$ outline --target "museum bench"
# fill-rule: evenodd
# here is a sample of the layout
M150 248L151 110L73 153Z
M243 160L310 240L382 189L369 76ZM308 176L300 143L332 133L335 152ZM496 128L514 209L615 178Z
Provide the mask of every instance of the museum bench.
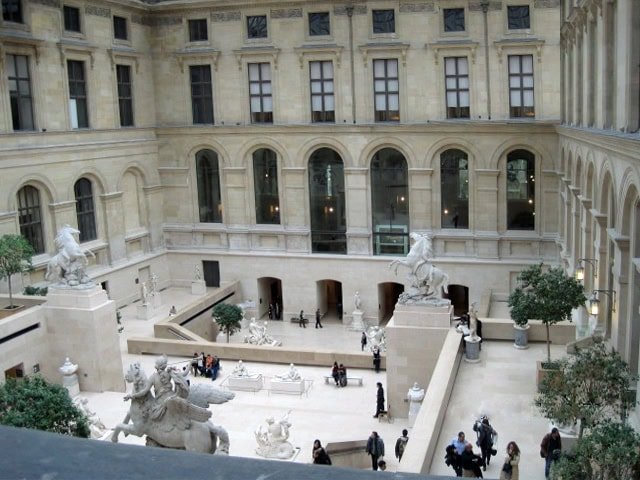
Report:
M355 376L351 376L347 375L347 385L351 382L357 382L361 387L363 384L363 377ZM333 376L329 374L323 376L326 384L330 384L330 380L333 380Z

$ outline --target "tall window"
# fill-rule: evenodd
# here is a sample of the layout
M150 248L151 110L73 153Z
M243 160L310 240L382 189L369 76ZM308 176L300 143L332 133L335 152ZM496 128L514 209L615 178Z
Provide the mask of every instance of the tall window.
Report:
M395 33L395 11L392 9L387 9L383 10L372 10L373 34Z
M80 12L79 8L74 7L65 5L63 7L64 26L64 30L69 32L73 32L80 33L81 31Z
M34 249L36 254L45 253L40 197L39 191L35 187L27 185L19 190L17 195L18 203L18 216L20 228L20 233L27 239Z
M346 206L343 162L341 158L334 150L327 148L322 148L315 151L311 156L309 162L309 180L312 252L317 253L332 253L347 254L346 229Z
M132 82L131 79L131 67L127 65L117 65L116 68L118 95L119 103L120 125L123 126L134 126L133 113Z
M200 222L207 223L222 223L222 209L218 155L214 152L210 150L201 150L196 155L196 166L198 195L199 217Z
M128 40L127 19L119 16L114 16L113 18L114 34L114 38L120 40Z
M76 210L78 229L80 231L79 238L80 242L84 242L97 239L96 228L94 201L91 181L86 178L81 178L74 184L74 189L76 204Z
M315 13L309 13L308 17L309 27L309 36L323 36L330 35L330 17L329 12L317 12Z
M2 0L3 20L8 22L23 23L21 3L21 0Z
M465 21L464 8L452 8L446 9L447 8L443 9L444 32L461 32L465 31Z
M511 118L524 117L535 117L534 100L533 55L508 55L509 75L510 111Z
M12 118L13 130L17 131L22 130L34 130L34 125L29 67L28 56L7 54L6 58Z
M469 196L469 173L468 158L466 153L460 150L455 149L451 149L441 153L440 164L441 186L441 228L458 228L467 229L469 220L468 210Z
M311 90L311 98L312 122L335 122L333 70L333 61L313 61L309 62Z
M191 19L188 21L189 31L189 41L191 42L204 41L208 40L207 21L206 19Z
M469 101L469 81L468 62L466 57L447 57L445 60L445 78L446 90L447 118L470 118Z
M212 91L211 70L209 65L196 65L190 67L191 94L192 98L192 112L194 124L214 124Z
M273 118L272 90L271 79L271 71L269 63L252 63L248 65L251 118L252 123L273 123Z
M247 16L247 35L249 39L264 38L268 38L267 17L263 15L260 16Z
M399 92L398 63L397 59L378 59L373 61L374 71L375 119L377 121L393 121L398 122L400 118L399 113Z
M530 13L528 5L519 5L517 6L507 6L508 25L508 29L530 29Z
M72 128L89 128L88 120L87 97L86 81L85 77L84 62L73 60L67 60L69 91L69 104L71 124Z
M507 223L508 230L535 230L535 157L531 152L524 150L516 150L509 153L507 157L506 172Z
M256 224L280 224L280 219L278 185L277 158L276 153L269 149L259 149L253 153L253 160L254 182L256 210Z
M402 154L393 148L384 148L376 153L372 159L371 166L373 245L375 255L404 255L408 253L409 247L409 199L407 162Z

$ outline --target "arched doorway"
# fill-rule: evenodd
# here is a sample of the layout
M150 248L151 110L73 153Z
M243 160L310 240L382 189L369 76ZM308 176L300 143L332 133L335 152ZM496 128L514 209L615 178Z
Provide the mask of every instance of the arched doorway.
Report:
M269 315L269 306L272 305L272 320L281 320L282 318L283 305L282 296L282 283L280 279L272 277L262 277L257 280L258 284L258 290L259 302L257 315L259 319Z
M452 284L448 286L448 293L443 294L443 298L448 298L451 302L454 308L454 316L458 317L468 312L469 308L469 291L468 287L462 285Z
M404 293L404 285L399 283L391 282L386 282L378 284L378 302L379 306L378 311L378 325L385 325L392 316L394 311L395 306L401 293Z
M341 319L343 307L342 286L341 282L329 279L316 281L317 300L316 304L324 320L336 320Z

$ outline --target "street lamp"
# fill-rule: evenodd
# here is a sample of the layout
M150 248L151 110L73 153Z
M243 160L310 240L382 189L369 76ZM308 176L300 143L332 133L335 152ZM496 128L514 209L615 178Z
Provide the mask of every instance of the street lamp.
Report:
M598 298L598 293L602 293L608 296L611 300L611 311L613 312L617 311L615 309L616 291L611 289L609 290L604 290L598 289L593 291L588 300L589 302L589 311L590 315L595 316L599 315L599 306L600 302Z
M577 260L578 266L575 271L575 276L576 280L581 281L585 280L584 279L585 270L582 262L587 262L592 265L593 269L593 274L594 278L597 278L597 259L581 258Z

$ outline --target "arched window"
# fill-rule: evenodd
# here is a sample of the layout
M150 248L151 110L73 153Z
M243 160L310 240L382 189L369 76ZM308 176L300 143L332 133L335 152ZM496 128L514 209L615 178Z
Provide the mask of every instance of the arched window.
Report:
M91 181L86 178L81 178L74 184L74 191L76 203L76 209L78 229L80 231L79 238L80 242L84 242L97 239L96 228L94 201Z
M507 229L512 230L535 230L535 157L531 152L524 150L516 150L509 153L507 157L506 172L507 223Z
M409 245L409 206L408 169L405 157L397 150L390 148L383 148L372 157L371 166L372 216L373 236L373 249L375 255L404 255L408 253Z
M196 155L197 184L198 192L199 220L205 223L222 223L222 210L219 169L218 162L218 155L214 152L210 150L201 150Z
M280 224L279 202L278 185L277 157L275 152L269 149L258 149L253 154L254 187L255 193L256 215L256 224Z
M441 228L454 228L467 229L469 221L469 171L468 158L466 153L457 149L449 149L441 154L440 160L441 194Z
M334 151L328 148L322 148L315 151L311 156L309 162L309 180L312 252L317 253L337 253L346 254L347 250L346 237L346 209L343 162L340 156Z
M18 215L20 228L20 232L31 244L36 254L44 253L45 249L43 231L41 207L39 190L32 186L27 185L20 189L17 194L18 204Z

